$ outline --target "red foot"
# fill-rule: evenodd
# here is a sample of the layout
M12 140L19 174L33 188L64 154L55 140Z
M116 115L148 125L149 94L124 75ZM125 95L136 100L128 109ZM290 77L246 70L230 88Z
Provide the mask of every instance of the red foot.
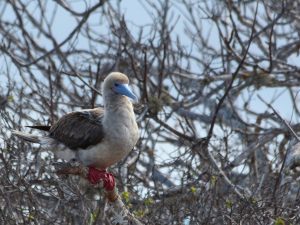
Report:
M115 185L115 180L113 174L106 172L106 170L99 170L93 167L89 167L89 169L88 173L87 178L90 182L92 184L96 184L100 182L102 179L104 187L107 191L111 191L114 189Z

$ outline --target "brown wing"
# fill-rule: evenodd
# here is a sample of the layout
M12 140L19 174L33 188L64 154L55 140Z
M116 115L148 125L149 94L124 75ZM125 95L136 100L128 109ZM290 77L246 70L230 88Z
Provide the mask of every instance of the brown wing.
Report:
M101 108L96 108L96 109L74 112L65 115L60 119L51 127L49 136L57 141L62 143L72 150L80 149L85 149L89 147L97 144L101 142L104 137L104 135L102 123L102 119L105 111Z

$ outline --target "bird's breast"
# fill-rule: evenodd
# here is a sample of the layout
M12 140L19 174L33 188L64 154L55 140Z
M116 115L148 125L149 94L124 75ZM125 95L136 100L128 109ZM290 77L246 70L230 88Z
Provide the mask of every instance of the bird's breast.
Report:
M108 132L108 138L117 142L121 144L121 145L125 145L132 149L136 143L138 138L138 127L136 123L135 118L133 111L131 107L127 108L120 109L116 111L108 117L106 123L104 124L105 128Z
M138 139L138 128L135 122L136 121L132 121L128 120L127 121L123 121L118 124L114 129L112 129L110 134L108 138L109 138L110 142L115 144L113 145L118 146L121 152L122 151L126 152L126 154L134 147Z
M119 107L114 110L106 111L102 120L103 130L105 134L103 140L99 144L92 147L91 149L80 151L80 158L87 163L86 164L95 166L101 168L106 168L118 162L124 158L134 147L137 142L139 136L138 127L136 123L134 113L131 105L127 105L127 107Z
M92 165L104 169L118 162L124 158L134 147L138 139L138 131L137 127L133 130L126 124L118 125L118 129L111 129L107 134L104 139L102 143L93 147L89 152L94 154L89 154L89 157L86 157L89 165Z

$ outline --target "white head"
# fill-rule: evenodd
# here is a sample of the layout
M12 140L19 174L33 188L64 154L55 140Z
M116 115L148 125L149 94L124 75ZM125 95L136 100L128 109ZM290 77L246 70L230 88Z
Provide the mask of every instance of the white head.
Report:
M125 74L118 72L111 72L104 80L103 86L103 90L104 98L105 102L110 99L114 99L118 98L122 96L126 96L136 101L138 99L137 98L129 88L128 83L129 85L129 80L127 76Z

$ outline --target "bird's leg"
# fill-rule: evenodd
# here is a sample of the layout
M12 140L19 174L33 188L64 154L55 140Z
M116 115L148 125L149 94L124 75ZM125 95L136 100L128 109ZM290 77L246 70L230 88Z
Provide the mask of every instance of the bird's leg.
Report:
M113 191L115 186L115 180L113 174L109 173L105 170L101 170L97 169L94 167L90 166L88 170L87 178L91 184L98 184L101 180L103 183L103 187L104 187L106 191Z

